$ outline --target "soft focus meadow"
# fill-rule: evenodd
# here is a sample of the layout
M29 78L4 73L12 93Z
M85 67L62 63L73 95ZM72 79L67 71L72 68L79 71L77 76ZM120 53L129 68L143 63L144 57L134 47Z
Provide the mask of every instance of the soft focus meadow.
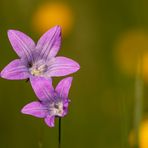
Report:
M73 59L80 63L81 68L78 72L74 74L74 81L69 95L71 100L69 107L69 113L66 117L62 119L62 148L148 148L148 1L144 0L126 0L122 1L114 0L87 0L83 1L75 0L61 0L57 1L51 0L0 0L0 69L1 70L11 61L17 57L8 40L7 33L7 29L16 29L26 33L36 41L47 30L55 25L60 25L63 29L63 36L62 47L59 54ZM9 81L1 78L0 83L0 148L56 148L58 145L58 124L57 120L55 128L50 128L40 119L25 115L20 112L21 108L26 104L36 99L36 97L30 85L24 81ZM60 79L55 77L55 86Z

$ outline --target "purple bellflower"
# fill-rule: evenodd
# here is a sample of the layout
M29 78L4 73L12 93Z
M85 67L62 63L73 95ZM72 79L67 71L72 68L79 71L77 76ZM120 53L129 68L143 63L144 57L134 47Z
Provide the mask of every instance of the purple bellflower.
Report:
M61 27L57 26L55 26L48 31L44 34L42 35L36 45L34 42L30 37L19 31L15 30L9 30L8 33L8 37L13 48L17 54L20 58L21 59L16 59L11 62L3 69L1 73L1 77L6 79L13 80L17 80L24 79L33 78L32 76L42 77L47 78L62 76L65 76L72 73L76 72L79 68L79 64L71 59L64 57L61 56L55 57L57 54L60 48L61 44Z
M54 127L54 123L55 117L63 117L67 114L68 110L68 105L70 100L68 98L69 89L70 89L72 81L72 77L65 78L59 82L55 89L55 91L52 85L52 81L51 79L47 79L40 77L36 77L33 79L31 79L31 83L36 95L39 99L39 101L35 101L30 103L23 107L23 108L21 111L22 113L34 116L40 118L44 118L46 124L50 127Z

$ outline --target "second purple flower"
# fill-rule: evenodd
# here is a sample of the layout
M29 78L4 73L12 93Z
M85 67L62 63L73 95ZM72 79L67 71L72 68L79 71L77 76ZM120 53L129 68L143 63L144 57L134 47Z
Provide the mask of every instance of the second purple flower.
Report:
M59 82L56 88L54 89L52 85L52 81L51 79L49 80L41 78L37 78L31 79L32 86L39 100L40 101L35 101L30 103L23 107L22 111L21 112L25 114L27 114L40 118L44 118L46 124L50 127L54 127L54 121L55 117L63 117L67 114L68 110L68 106L70 99L69 101L68 95L71 85L72 81L72 77L67 77L69 78L65 78Z

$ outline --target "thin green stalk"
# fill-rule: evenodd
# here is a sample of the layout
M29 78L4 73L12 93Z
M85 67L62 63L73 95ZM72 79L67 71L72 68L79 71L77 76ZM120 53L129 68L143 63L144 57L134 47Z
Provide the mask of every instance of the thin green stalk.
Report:
M142 59L140 56L137 66L137 72L136 76L135 89L135 108L134 117L134 121L135 137L135 143L134 148L139 148L139 128L142 116L142 105L143 91L143 87L142 72L141 74L142 70Z
M40 127L39 131L39 135L38 146L39 148L43 148L43 134L44 136L43 131L43 127Z
M59 124L58 135L59 133L58 142L58 148L61 148L61 117L59 117Z
M128 113L128 106L126 105L128 105L126 101L126 97L121 97L120 103L121 113L121 119L122 133L122 141L123 139L122 144L122 148L128 148L129 147L128 144L128 139L127 141L128 137L128 116L129 118Z

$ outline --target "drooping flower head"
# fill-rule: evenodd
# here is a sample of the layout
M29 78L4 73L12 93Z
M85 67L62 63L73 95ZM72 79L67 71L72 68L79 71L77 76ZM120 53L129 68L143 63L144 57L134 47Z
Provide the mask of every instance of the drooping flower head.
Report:
M70 100L69 100L68 96L69 90L71 86L72 81L72 77L65 78L59 82L55 89L53 88L51 79L45 79L41 77L36 77L32 79L31 78L31 83L37 97L38 97L39 101L35 101L30 103L23 107L23 108L21 111L22 113L34 116L40 118L44 118L46 124L50 127L54 127L54 123L55 117L63 117L67 114L68 110L68 105Z
M45 33L39 40L36 45L32 39L23 33L19 31L13 30L9 30L8 33L8 37L13 48L20 58L21 59L16 59L11 62L3 69L1 73L1 77L6 79L13 80L17 80L31 78L29 77L35 76L47 78L55 77L59 76L63 76L76 72L79 68L79 64L76 62L68 58L59 56L55 57L57 54L60 48L61 44L61 29L59 26L55 26Z

